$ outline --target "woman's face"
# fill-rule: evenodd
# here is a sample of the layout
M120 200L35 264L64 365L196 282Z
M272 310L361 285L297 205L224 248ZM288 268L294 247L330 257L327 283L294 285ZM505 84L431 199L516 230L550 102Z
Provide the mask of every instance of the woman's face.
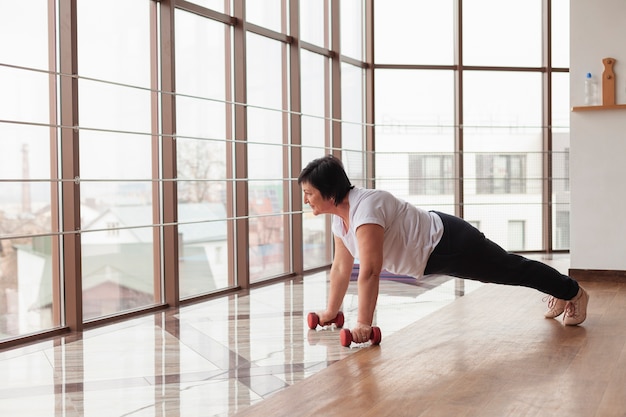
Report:
M333 208L335 208L334 201L333 199L327 199L323 197L318 189L308 183L302 183L301 185L304 196L304 204L308 204L312 210L313 214L315 215L327 213L330 213Z

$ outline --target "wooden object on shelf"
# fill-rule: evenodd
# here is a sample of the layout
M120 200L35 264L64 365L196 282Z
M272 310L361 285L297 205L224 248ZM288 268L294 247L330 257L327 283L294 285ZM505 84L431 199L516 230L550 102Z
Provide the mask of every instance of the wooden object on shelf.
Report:
M616 61L612 58L604 58L602 61L604 65L604 71L602 75L602 106L608 106L615 105L615 75L613 70L613 66Z
M622 109L626 109L626 104L615 104L615 90L616 92L615 74L613 69L616 59L608 57L602 60L605 67L602 77L602 105L580 106L574 106L571 111L588 111L599 110Z

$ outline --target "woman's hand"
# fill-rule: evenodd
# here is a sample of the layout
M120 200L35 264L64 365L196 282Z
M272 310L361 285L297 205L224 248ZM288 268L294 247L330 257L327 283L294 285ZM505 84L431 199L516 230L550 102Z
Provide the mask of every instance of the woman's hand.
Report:
M352 334L352 338L355 343L364 343L370 340L370 338L372 331L372 326L362 323L357 323L357 325L350 330L351 334Z
M319 311L315 313L318 315L319 321L319 325L322 326L326 326L330 324L331 320L335 319L337 315L337 312L333 312L328 310L323 310L325 311Z

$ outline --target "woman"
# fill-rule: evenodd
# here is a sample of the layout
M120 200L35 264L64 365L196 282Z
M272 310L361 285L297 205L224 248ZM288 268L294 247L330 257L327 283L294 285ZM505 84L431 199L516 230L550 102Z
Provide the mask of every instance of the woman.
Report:
M545 317L554 318L565 312L563 319L564 325L578 325L584 321L589 297L586 291L573 279L542 263L509 253L483 235L479 230L460 218L443 213L423 210L407 203L382 190L355 188L350 182L340 160L331 155L311 161L302 171L298 179L304 195L304 203L309 205L314 215L331 214L335 246L334 258L330 272L330 285L327 309L318 313L320 323L328 323L337 315L348 287L355 257L359 259L358 292L359 296L357 324L351 330L353 340L358 343L366 342L369 338L379 290L379 276L382 269L418 278L430 274L441 274L493 283L531 287L549 295Z

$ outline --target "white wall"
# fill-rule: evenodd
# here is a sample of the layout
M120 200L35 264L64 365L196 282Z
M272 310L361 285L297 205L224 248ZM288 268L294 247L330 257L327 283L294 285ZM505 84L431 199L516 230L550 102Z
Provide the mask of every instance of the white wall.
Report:
M571 112L570 176L571 184L571 269L626 270L626 109L602 111ZM600 78L604 67L601 59L608 57L616 58L615 71L617 88L615 102L626 105L626 0L577 0L570 2L570 94L572 106L583 105L583 82L586 72L592 72Z

